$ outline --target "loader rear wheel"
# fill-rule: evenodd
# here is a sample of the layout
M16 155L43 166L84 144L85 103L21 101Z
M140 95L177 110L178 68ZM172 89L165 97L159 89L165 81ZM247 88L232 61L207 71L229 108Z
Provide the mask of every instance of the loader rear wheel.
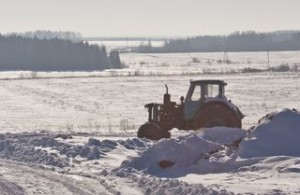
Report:
M139 128L137 135L140 138L147 138L151 140L158 140L164 138L170 138L170 133L167 131L163 131L157 124L148 122L144 124Z
M241 128L241 118L237 115L233 109L229 107L226 103L215 101L207 103L199 110L199 111L196 116L193 123L194 125L194 129L197 129L205 127L214 127L219 126L232 127Z

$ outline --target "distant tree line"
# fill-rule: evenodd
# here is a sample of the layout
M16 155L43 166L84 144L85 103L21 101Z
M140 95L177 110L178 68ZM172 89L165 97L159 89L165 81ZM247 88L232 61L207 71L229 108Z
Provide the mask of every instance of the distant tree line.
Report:
M300 31L278 31L271 33L259 33L252 31L248 31L246 32L236 32L231 34L227 36L199 36L190 38L182 39L177 39L166 41L164 47L152 47L151 44L147 45L142 45L137 48L136 51L141 53L146 52L163 52L161 53L170 52L219 52L224 51L233 52L256 51L287 51L300 50Z
M36 31L30 31L22 33L13 33L10 35L17 35L28 38L46 39L56 39L54 38L69 40L82 40L83 37L81 33L76 32L64 31L55 31L43 30L40 30Z
M0 33L0 71L14 71L18 70L41 71L91 71L115 68L123 68L120 60L118 51L112 51L108 56L104 46L100 47L97 45L91 45L85 42L79 41L76 42L68 40L64 40L56 38L52 39L48 39L28 38L16 35L2 36Z

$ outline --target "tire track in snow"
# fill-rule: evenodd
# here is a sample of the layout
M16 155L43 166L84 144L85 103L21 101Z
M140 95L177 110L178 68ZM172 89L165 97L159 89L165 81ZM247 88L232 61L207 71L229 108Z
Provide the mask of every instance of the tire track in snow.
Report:
M14 183L7 180L1 178L0 181L0 189L1 195L24 195L25 193L24 189L20 186Z
M62 174L55 172L34 167L29 167L20 163L10 161L0 160L1 171L0 180L0 190L1 194L17 195L30 194L62 194L66 195L70 194L75 195L88 195L107 194L111 194L109 189L103 186L100 181L91 178L75 175Z

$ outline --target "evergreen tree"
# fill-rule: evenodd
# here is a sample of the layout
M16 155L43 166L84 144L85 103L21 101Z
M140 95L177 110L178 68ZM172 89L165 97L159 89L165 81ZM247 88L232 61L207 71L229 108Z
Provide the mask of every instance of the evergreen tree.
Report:
M121 59L120 61L119 51L115 50L114 50L110 52L109 56L109 60L111 64L111 68L116 69L120 69L122 68Z
M75 42L68 40L64 40L56 38L50 39L27 38L16 35L4 36L0 35L0 70L4 71L17 70L40 71L92 71L110 68L110 63L104 46L100 48L96 45L91 45L85 42Z

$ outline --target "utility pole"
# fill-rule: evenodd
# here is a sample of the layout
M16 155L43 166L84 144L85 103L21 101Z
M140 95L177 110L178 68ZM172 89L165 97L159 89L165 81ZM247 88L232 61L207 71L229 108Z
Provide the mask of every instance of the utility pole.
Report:
M227 64L229 61L228 55L226 50L225 52L224 50L223 58L223 62L225 62Z
M269 47L269 36L268 33L266 38L267 52L267 65L268 71L270 68L270 64L269 51L270 50Z
M267 51L267 63L268 69L270 69L270 65L269 52L269 48Z
M226 37L227 36L224 36L223 43L223 50L224 54L223 55L223 63L227 63L226 64L230 61L229 60L227 52Z

